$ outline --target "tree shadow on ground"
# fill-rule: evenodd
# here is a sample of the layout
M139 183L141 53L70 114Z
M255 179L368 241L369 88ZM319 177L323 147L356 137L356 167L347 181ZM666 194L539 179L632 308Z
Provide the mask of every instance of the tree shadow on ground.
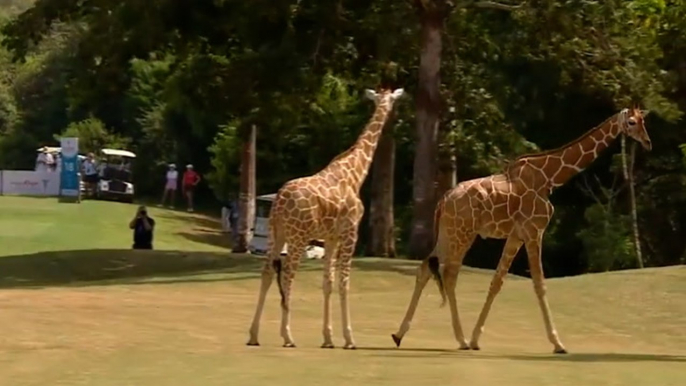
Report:
M564 355L554 354L508 354L484 353L454 349L455 350L436 348L397 348L389 346L390 347L358 347L359 350L384 352L383 356L398 358L425 358L429 355L433 354L443 356L458 356L462 359L493 360L507 360L549 362L645 362L682 362L686 363L686 355L655 354L639 353L572 353Z
M184 212L175 212L171 210L156 214L156 217L171 220L180 221L191 224L196 227L208 229L216 231L221 231L221 221L217 218L213 218L205 216L206 215L191 214Z
M194 229L194 232L177 232L175 234L193 242L210 245L224 249L231 250L233 246L232 239L230 234L211 230L201 229Z
M176 232L176 235L180 236L190 241L231 250L232 246L232 238L230 234L223 232L220 220L202 216L170 212L166 213L157 214L156 217L165 219L186 222L189 226L186 231Z
M39 288L51 286L82 286L128 284L160 284L242 280L260 277L265 257L246 254L234 254L218 252L195 252L164 250L134 250L97 249L85 250L46 252L24 255L0 257L0 289L17 288ZM353 270L368 271L391 272L414 275L416 263L407 260L366 258L355 258ZM298 271L303 272L322 269L322 260L303 259Z

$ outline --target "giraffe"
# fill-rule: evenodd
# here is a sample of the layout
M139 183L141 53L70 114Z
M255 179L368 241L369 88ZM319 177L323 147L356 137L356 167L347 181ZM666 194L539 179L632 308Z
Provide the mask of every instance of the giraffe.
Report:
M541 310L548 339L554 347L554 353L563 354L567 352L556 331L547 299L541 260L542 237L555 210L548 198L554 188L561 186L593 162L603 150L607 148L618 135L624 134L638 141L646 151L651 151L652 145L644 125L644 117L649 113L633 107L622 110L577 139L560 148L518 157L508 165L502 173L466 181L459 184L440 199L435 209L435 248L418 268L414 290L404 318L398 330L392 337L398 348L409 328L423 290L432 274L438 286L444 306L447 297L450 309L454 336L462 350L479 350L479 340L494 299L501 289L504 279L517 252L524 245L527 253L534 290ZM457 278L464 256L477 236L484 238L507 239L485 301L472 333L471 341L467 343L462 330L455 295Z
M266 297L275 272L281 297L281 335L284 340L284 347L295 347L290 328L290 301L294 277L308 242L313 239L323 239L325 245L323 287L324 308L323 313L323 348L333 348L330 299L336 268L339 272L339 293L345 349L355 349L352 333L348 297L352 255L357 241L358 226L364 211L359 191L367 175L381 134L395 101L403 95L404 90L400 88L393 91L383 89L378 93L372 90L366 90L366 97L374 101L376 106L374 114L354 144L348 149L334 158L325 168L313 175L288 181L278 191L269 217L268 256L262 271L258 302L250 330L249 346L258 346L259 325ZM283 262L279 255L285 243L288 247L288 253Z

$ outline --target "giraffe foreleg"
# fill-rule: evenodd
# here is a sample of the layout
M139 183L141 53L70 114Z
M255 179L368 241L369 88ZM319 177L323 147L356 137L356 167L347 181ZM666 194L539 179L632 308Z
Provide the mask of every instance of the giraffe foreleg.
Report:
M306 247L306 243L299 240L298 241L288 245L288 254L283 265L280 277L280 287L282 294L282 299L281 306L282 310L281 331L281 335L284 340L284 347L294 348L295 344L290 331L290 304L293 282L299 266L300 260L305 252Z
M446 261L444 271L445 285L445 289L450 308L452 325L455 338L457 341L461 350L466 350L470 348L465 338L461 324L456 298L456 286L459 273L465 255L467 251L471 246L473 239L472 237L471 241L462 242L459 246L451 245L449 258Z
M338 260L339 290L341 313L343 334L345 341L344 349L354 349L356 348L352 334L351 320L348 295L349 291L352 257L357 240L357 224L351 227L344 233L339 247L340 249Z
M487 318L494 300L501 288L505 277L508 272L513 260L523 243L521 239L513 234L507 239L499 264L491 282L487 297L473 331L470 346L471 349L476 350L480 349L478 341L483 331L485 322Z
M430 261L427 257L417 269L415 285L412 296L405 315L397 332L391 335L397 347L399 347L405 334L409 331L411 323L415 313L423 290L431 277L431 273L429 267Z
M331 303L331 295L333 288L333 284L335 277L335 265L337 260L338 248L337 242L332 240L330 242L328 239L325 243L324 267L323 278L323 286L322 284L324 305L323 314L323 335L324 341L321 347L324 348L334 348L332 337Z
M554 353L561 354L567 353L560 340L554 324L552 316L546 295L546 286L544 280L544 276L541 257L541 244L542 236L534 240L527 241L525 245L529 263L531 276L534 288L543 317L548 339L554 346Z

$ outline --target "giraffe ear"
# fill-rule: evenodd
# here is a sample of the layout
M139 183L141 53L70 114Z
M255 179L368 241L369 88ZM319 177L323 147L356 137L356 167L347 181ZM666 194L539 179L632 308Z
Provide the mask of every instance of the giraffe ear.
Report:
M377 94L374 90L370 89L366 89L365 91L365 95L368 99L372 100L376 100L377 98Z
M641 111L641 115L644 117L646 117L650 112L650 110L639 110Z
M395 90L394 90L392 94L392 98L395 100L401 97L404 93L404 89L403 88L399 88Z

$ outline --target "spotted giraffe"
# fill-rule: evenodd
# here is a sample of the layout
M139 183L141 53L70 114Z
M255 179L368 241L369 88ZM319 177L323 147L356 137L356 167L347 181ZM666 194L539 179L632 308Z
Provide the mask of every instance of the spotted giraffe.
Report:
M313 239L323 239L325 246L323 286L324 303L323 322L323 348L333 348L330 298L337 264L339 275L339 290L343 333L346 349L354 349L348 297L351 260L358 236L358 227L364 211L359 191L368 173L380 136L395 102L404 92L402 88L392 91L383 89L378 93L372 90L366 90L366 96L375 102L376 108L374 114L352 147L335 157L324 169L313 175L288 181L279 189L270 213L269 223L268 256L262 272L258 301L251 327L248 345L258 346L259 325L267 293L276 272L281 298L281 335L284 340L284 347L295 347L290 328L290 303L293 281L301 258L309 241ZM283 263L279 255L285 243L289 249Z
M639 142L645 150L651 151L652 145L644 124L644 117L649 113L635 107L622 110L577 139L560 148L539 153L521 156L508 165L503 173L462 182L444 195L437 205L435 213L436 241L434 250L418 269L415 286L408 309L399 329L392 337L398 347L409 328L423 289L432 274L436 280L444 302L448 299L454 335L461 349L479 350L479 341L488 313L515 256L523 244L526 249L534 288L542 314L548 339L554 345L554 353L567 353L555 328L547 299L541 260L541 250L543 235L553 214L553 206L548 198L553 189L561 186L589 165L621 134L625 134ZM457 308L455 290L458 274L464 257L476 237L506 239L504 249L490 286L488 294L473 331L470 343L464 337ZM443 266L442 274L440 268L441 262Z

